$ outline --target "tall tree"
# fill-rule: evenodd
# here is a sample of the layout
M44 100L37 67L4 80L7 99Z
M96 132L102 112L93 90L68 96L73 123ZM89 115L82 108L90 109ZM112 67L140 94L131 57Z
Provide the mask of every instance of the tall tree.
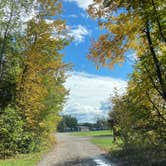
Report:
M161 63L162 59L165 59L166 40L166 32L164 28L166 26L165 15L165 1L154 1L156 0L146 1L148 0L143 1L117 0L114 1L110 0L101 1L95 0L93 5L91 5L89 9L89 13L91 16L99 18L99 23L101 27L107 29L108 33L101 35L98 41L94 42L91 49L88 57L93 60L94 60L97 65L103 64L101 65L112 67L116 63L120 63L124 60L126 55L128 51L134 51L136 54L138 59L145 55L149 57L153 62L153 67L155 71L155 79L152 80L154 87L159 94L163 99L166 103L166 66Z
M26 1L18 0L1 0L0 7L0 109L4 109L3 108L14 100L15 93L16 89L16 85L15 78L18 73L19 61L18 52L19 52L21 48L20 44L20 35L23 31L23 26L24 22L23 21L24 19L28 19L28 15L27 15L33 5L33 1L31 0Z
M116 63L121 63L126 60L128 54L133 54L136 58L136 62L127 87L126 93L121 96L115 96L113 99L113 113L110 113L110 118L114 124L114 130L118 137L122 139L124 143L124 147L141 148L150 147L155 147L155 149L165 149L166 145L165 141L166 115L166 39L166 33L165 28L166 24L165 1L157 0L113 0L94 0L94 4L89 7L89 14L93 17L98 19L100 27L107 30L105 34L100 36L98 40L92 43L88 57L95 62L97 66L106 66L111 68Z
M46 100L50 102L57 102L53 105L61 106L64 100L63 99L66 93L66 91L63 86L64 78L64 74L66 66L62 61L63 55L59 53L59 50L63 49L67 42L65 38L65 22L58 18L61 8L61 2L54 0L56 1L38 1L38 11L35 17L28 22L25 32L24 40L23 40L25 48L22 53L23 58L22 65L22 69L19 76L17 87L18 92L17 95L17 102L25 122L25 130L32 133L34 137L37 137L36 140L40 140L41 136L45 131L44 129L46 124L44 124L49 114L46 115L50 109L51 105L49 105L44 101ZM55 118L57 114L55 111L55 115L51 115ZM53 16L57 16L56 20ZM60 108L56 111L60 111L61 107ZM60 36L64 35L63 38ZM51 88L53 92L50 91Z

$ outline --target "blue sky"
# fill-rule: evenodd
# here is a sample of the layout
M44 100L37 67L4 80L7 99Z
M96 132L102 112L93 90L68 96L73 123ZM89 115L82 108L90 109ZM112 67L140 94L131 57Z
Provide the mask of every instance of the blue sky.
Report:
M87 7L93 0L63 0L63 9L62 18L66 20L67 25L69 29L69 33L74 39L72 43L63 50L64 55L65 53L64 61L73 64L73 72L70 73L70 76L65 84L66 88L70 89L70 95L68 100L65 106L64 114L70 114L76 117L81 122L87 121L91 122L95 121L96 117L106 116L109 110L106 111L102 109L101 105L104 103L108 103L109 94L113 94L114 88L118 89L121 94L124 90L127 84L128 76L132 71L132 65L131 61L126 61L121 67L117 65L111 70L107 68L101 68L97 71L95 64L91 61L87 59L87 55L91 44L92 39L97 39L100 34L104 33L104 30L100 30L98 27L97 21L89 17L86 11Z

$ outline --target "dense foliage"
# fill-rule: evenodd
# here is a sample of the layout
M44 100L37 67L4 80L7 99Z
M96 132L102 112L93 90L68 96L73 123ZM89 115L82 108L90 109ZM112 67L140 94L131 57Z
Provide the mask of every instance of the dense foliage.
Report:
M48 1L39 0L35 1L29 0L25 1L19 0L2 0L0 4L0 86L0 158L4 158L10 155L13 155L17 153L25 153L38 150L43 140L48 139L55 140L51 135L56 128L60 120L59 113L62 109L65 98L68 92L65 89L63 84L65 80L65 72L68 68L68 65L63 63L62 59L63 55L59 53L68 43L66 36L66 32L65 21L61 20L60 16L61 8L61 4L58 0Z
M110 121L113 128L115 136L120 138L123 140L125 148L135 147L133 148L147 147L151 146L161 150L166 148L166 33L165 29L166 25L165 1L157 0L146 0L142 1L132 0L134 1L126 0L105 0L104 2L99 0L94 0L94 4L89 7L89 13L91 16L99 19L99 25L103 28L107 30L106 34L100 36L98 40L92 43L92 46L88 57L94 61L99 67L100 65L111 67L116 63L121 63L128 58L136 58L134 69L129 81L127 90L125 94L121 96L116 95L113 99L113 112L110 113ZM130 57L126 56L130 54Z

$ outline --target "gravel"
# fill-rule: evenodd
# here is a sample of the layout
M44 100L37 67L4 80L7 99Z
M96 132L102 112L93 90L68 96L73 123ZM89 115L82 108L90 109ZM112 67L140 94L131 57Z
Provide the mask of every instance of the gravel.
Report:
M43 156L43 158L39 163L37 166L98 166L111 166L111 164L106 160L104 156L107 153L96 146L89 142L90 137L85 137L71 136L70 134L66 133L57 133L57 135L56 136L58 141L57 144L52 151L45 156Z

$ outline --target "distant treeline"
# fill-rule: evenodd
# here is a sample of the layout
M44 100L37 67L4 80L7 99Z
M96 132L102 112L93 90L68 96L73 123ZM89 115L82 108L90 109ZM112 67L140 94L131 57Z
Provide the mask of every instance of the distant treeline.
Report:
M99 119L95 122L97 123L87 123L89 122L82 123L78 123L77 119L76 118L71 116L72 115L65 115L61 117L63 118L62 119L58 126L58 131L62 132L79 131L90 131L103 130L108 129L110 125L108 124L108 120L104 119Z

